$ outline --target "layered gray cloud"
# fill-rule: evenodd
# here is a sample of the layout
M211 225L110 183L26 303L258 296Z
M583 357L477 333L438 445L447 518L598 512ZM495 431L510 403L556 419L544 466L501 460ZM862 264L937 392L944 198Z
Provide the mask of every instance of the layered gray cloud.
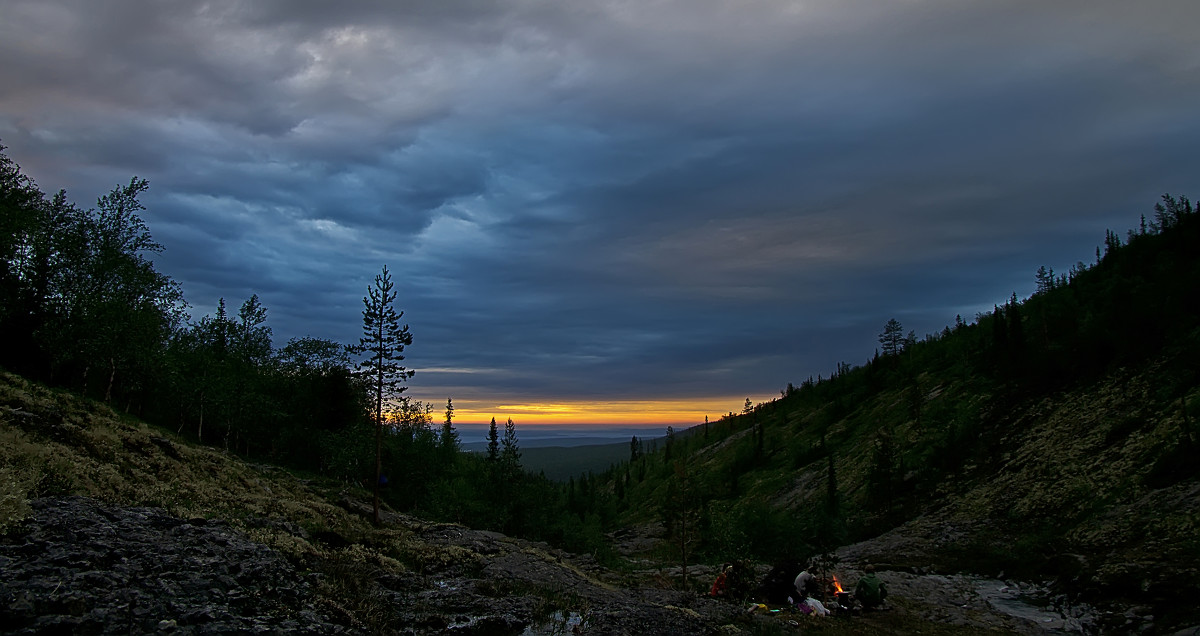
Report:
M894 316L921 335L1032 289L1032 272L1043 263L1061 271L1089 257L1106 229L1132 226L1162 192L1195 192L1200 124L1200 52L1191 41L1200 6L1178 2L731 1L269 2L8 1L0 17L0 140L45 190L67 187L76 199L89 199L136 174L150 179L147 221L166 250L158 266L181 282L199 317L223 296L233 303L259 293L279 340L305 334L354 341L364 289L385 262L394 274L415 337L413 394L435 400L446 394L501 400L768 395L787 383L870 357L883 322Z

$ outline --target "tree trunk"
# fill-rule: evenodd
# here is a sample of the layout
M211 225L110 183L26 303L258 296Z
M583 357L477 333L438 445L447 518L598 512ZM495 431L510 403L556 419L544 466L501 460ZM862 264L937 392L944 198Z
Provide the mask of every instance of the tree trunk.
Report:
M116 367L115 366L115 360L110 356L110 375L106 389L104 401L109 404L111 401L112 388L114 383Z
M681 515L680 524L680 544L682 567L682 577L684 590L687 588L687 567L688 557L687 544L688 540L687 531L687 514L685 509L685 513Z
M376 409L376 460L373 493L373 521L376 526L380 525L379 496L381 469L382 417L382 397L383 387L382 354L379 354L377 362L378 375L376 381L376 396L377 400ZM382 326L378 337L382 342Z
M373 493L373 512L374 516L373 521L376 526L380 525L380 510L379 495L381 472L381 452L382 430L382 420L377 418L376 453L375 480Z
M180 404L179 417L180 425L177 431L177 434L182 434L183 429L186 424L185 411L185 402L181 396L180 400Z
M1180 395L1180 402L1185 445L1190 446L1196 443L1193 437L1191 423L1187 409L1187 404L1184 396Z

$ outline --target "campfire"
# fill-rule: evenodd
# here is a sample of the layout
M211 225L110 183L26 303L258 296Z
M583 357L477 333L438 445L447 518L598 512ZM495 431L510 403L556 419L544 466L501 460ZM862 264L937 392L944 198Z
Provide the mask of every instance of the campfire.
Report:
M845 611L849 611L851 606L850 597L850 593L846 592L843 588L835 575L831 575L831 581L830 588L833 592L832 597L836 603L834 609L839 612Z

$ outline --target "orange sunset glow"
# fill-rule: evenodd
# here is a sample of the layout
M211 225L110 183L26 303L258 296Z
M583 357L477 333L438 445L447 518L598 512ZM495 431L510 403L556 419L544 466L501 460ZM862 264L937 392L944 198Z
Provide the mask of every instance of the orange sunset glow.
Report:
M703 423L706 415L712 422L731 411L740 413L747 396L737 397L718 397L677 400L629 400L529 402L494 402L483 400L455 400L455 421L465 423L487 423L494 417L499 423L511 417L518 425L540 425L601 424L624 425L656 424L678 426L689 426ZM763 396L748 396L755 405L768 400Z

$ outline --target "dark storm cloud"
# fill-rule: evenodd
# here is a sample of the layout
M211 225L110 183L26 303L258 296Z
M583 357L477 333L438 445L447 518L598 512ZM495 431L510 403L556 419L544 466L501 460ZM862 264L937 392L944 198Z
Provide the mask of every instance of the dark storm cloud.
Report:
M1186 192L1196 184L1200 56L1190 40L1200 9L1178 2L746 2L322 2L77 2L8 1L0 24L0 140L45 189L67 188L83 203L135 174L151 179L147 219L165 251L158 266L181 282L199 317L224 296L233 307L255 292L268 308L277 339L309 334L353 342L364 288L384 262L391 268L416 339L409 361L420 370L413 394L539 399L772 393L787 383L871 356L882 323L894 316L922 335L1032 288L1032 271L1042 263L1063 271L1089 256L1106 228L1130 227L1162 191Z

